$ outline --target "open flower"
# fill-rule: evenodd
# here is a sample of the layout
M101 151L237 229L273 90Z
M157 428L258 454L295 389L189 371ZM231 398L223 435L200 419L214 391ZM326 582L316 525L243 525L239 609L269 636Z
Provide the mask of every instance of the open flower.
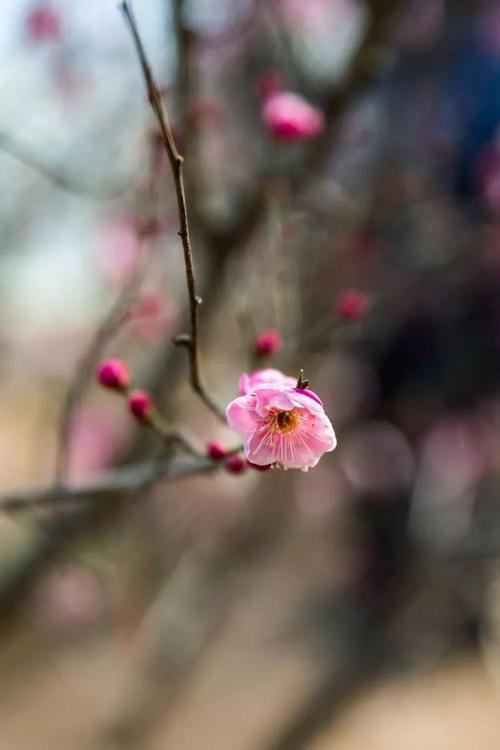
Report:
M316 465L324 453L331 451L336 447L336 437L330 421L324 411L322 403L318 396L310 390L295 387L296 380L274 370L264 370L245 377L244 386L250 388L228 405L227 412L228 425L242 436L246 458L253 464L260 466L277 465L286 469L294 468L306 471ZM275 377L274 381L263 382L263 372L270 378L274 372L279 374L280 378Z

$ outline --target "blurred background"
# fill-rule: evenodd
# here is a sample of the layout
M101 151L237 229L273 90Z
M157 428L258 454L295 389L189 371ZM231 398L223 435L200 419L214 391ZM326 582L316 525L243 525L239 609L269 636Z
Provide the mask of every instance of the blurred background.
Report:
M218 471L152 485L142 492L115 492L0 514L0 750L98 749L258 750L497 750L500 741L500 1L477 0L135 0L135 16L185 162L187 196L200 292L201 354L206 381L222 407L235 397L241 372L272 365L294 376L303 368L337 430L338 448L311 471ZM131 418L122 399L95 384L94 369L105 356L125 359L136 384L152 392L165 418L189 429L201 453L213 439L233 446L237 437L215 419L190 388L185 353L172 345L172 336L187 330L187 299L173 184L129 34L114 0L3 0L0 33L0 484L5 497L64 482L86 484L106 472L162 457L162 442ZM318 132L285 138L264 117L266 101L290 90L325 115ZM269 329L280 334L269 355L255 351L256 335Z

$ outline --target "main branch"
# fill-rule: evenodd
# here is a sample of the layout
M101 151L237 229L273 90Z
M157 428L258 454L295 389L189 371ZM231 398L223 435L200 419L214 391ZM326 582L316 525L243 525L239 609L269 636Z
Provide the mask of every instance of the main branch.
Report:
M149 488L158 482L165 480L171 481L213 471L218 468L218 463L201 456L195 461L173 463L169 458L162 461L147 461L110 471L94 481L80 485L66 485L58 483L45 489L36 489L4 496L0 498L0 510L13 512L46 507L58 508L69 503L83 503L97 498L108 497L116 500L120 496L133 495Z
M199 360L199 339L198 308L201 303L197 290L186 201L183 167L184 159L177 149L165 106L145 51L132 10L127 0L120 0L119 5L132 37L143 75L149 102L158 122L164 147L171 167L175 188L180 227L178 233L182 243L189 301L190 329L189 334L176 337L175 343L185 346L188 352L189 360L191 385L209 409L225 423L224 413L207 390L202 379Z

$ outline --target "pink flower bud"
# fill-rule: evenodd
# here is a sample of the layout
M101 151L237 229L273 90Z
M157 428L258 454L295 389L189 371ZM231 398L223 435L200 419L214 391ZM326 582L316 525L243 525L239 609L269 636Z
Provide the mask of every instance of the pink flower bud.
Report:
M316 137L321 133L325 125L324 114L302 97L289 91L279 91L272 94L265 100L262 111L264 123L269 131L279 139L298 142Z
M282 348L282 339L277 330L262 330L256 337L255 349L257 356L262 357L274 354Z
M227 458L224 463L225 468L228 473L235 474L240 474L245 472L248 465L246 460L236 454Z
M337 314L348 321L357 321L367 313L369 306L369 302L367 297L364 293L355 289L342 291L338 298L336 308Z
M101 385L107 388L123 391L130 385L130 375L127 367L123 361L118 359L111 359L103 362L100 365L97 372L97 377Z
M146 421L149 414L153 406L153 402L151 396L146 391L140 390L135 390L130 396L128 402L130 412L140 421Z
M219 461L225 458L227 452L225 446L221 442L217 441L212 441L207 444L207 454L212 460Z

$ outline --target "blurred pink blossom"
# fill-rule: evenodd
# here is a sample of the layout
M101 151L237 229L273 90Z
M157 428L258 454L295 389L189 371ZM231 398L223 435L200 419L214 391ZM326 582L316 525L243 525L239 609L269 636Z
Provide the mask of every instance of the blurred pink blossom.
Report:
M122 284L129 280L136 270L141 258L141 244L135 223L130 217L118 217L110 221L103 227L98 257L98 263L101 271L106 278L114 284Z
M269 131L278 138L291 141L301 141L316 137L321 133L325 125L325 121L323 113L298 94L288 91L279 91L270 95L264 102L262 112L264 123Z
M481 151L475 163L475 178L480 192L485 202L491 210L496 212L500 210L500 147L496 139L486 145Z
M128 439L133 426L125 411L122 419L118 416L113 416L103 410L96 407L86 407L77 412L74 416L71 424L68 445L70 475L71 481L78 481L86 479L111 465L125 445Z
M174 322L174 316L167 308L164 296L156 292L144 292L130 308L127 315L127 321L133 335L140 339L151 340L157 339L163 335Z
M292 26L302 26L305 24L309 27L323 25L331 18L332 10L334 11L337 18L341 20L352 13L354 8L358 5L358 0L309 0L305 3L304 0L281 0L281 3L285 17Z
M62 26L60 14L52 7L50 3L41 2L33 7L29 12L26 21L26 32L29 39L36 42L47 41L59 41L61 37Z
M414 457L410 446L403 433L391 424L383 422L373 422L364 425L355 430L345 439L340 460L346 477L354 488L361 492L380 492L384 493L392 489L410 484L414 473Z
M458 491L468 486L479 479L494 456L497 447L492 443L487 424L473 415L454 415L441 420L435 424L425 438L422 450L423 464L427 470L440 477L441 481L454 486Z
M104 593L100 582L91 572L82 567L74 565L65 565L52 571L42 579L35 593L34 606L36 619L47 629L66 633L98 622L103 616L105 609Z

